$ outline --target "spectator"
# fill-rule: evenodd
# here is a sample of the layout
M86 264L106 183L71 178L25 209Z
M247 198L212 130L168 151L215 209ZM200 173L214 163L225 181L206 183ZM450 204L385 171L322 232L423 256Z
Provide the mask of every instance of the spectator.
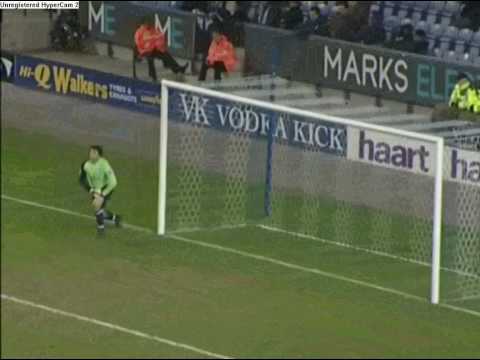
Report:
M200 3L205 3L205 6L200 6L194 9L192 9L192 13L196 15L196 21L195 44L195 52L197 60L205 61L208 53L208 49L211 42L211 34L210 29L212 26L212 21L208 14L208 8L206 2L197 2ZM192 73L197 73L197 70L195 66L196 62L194 60L192 63Z
M303 23L303 13L301 9L301 2L297 1L289 1L287 10L282 14L281 21L281 27L288 30L291 30L296 28Z
M448 105L444 104L438 104L436 105L432 114L432 121L442 121L456 119L460 119L468 121L476 121L480 120L478 111L480 106L478 89L473 87L467 75L461 72L457 78L457 83L452 91ZM476 84L477 87L480 84Z
M470 92L473 91L470 80L466 74L462 73L457 77L457 83L455 86L450 98L449 105L450 107L459 109L460 110L468 110L469 98Z
M386 37L385 30L383 24L383 17L382 12L378 11L371 14L370 21L367 23L361 23L356 41L368 45L384 44Z
M279 27L282 14L282 9L281 11L282 6L281 2L273 1L269 1L265 6L261 7L260 6L257 23L261 25L273 27Z
M428 55L428 51L429 45L427 38L426 32L424 30L420 29L416 31L414 37L414 53L422 55Z
M206 14L208 11L208 1L183 1L183 2L180 7L181 10L189 12L193 12L196 10L198 10Z
M363 28L364 32L367 27L368 29L369 12L372 1L362 1L357 3L353 6L349 6L347 2L337 2L336 11L335 15L330 18L329 25L331 36L346 41L354 42L358 41L359 35Z
M238 44L241 36L242 29L240 24L247 22L248 18L244 6L239 5L242 2L234 1L230 1L225 4L225 9L223 21L223 30L227 37L232 40L233 44Z
M50 33L50 37L53 48L57 50L84 50L84 42L87 37L87 30L81 27L78 12L74 10L62 10L55 21L53 28Z
M468 109L475 114L480 115L480 80L477 80L474 87L471 88L468 94ZM477 117L477 120L480 120L480 117Z
M205 81L208 69L213 68L214 70L214 80L221 80L222 73L232 72L235 68L237 61L234 47L230 41L228 40L226 36L222 35L219 29L216 27L213 31L213 39L208 52L208 56L201 69L199 77L199 81Z
M156 71L154 63L154 59L161 59L165 67L171 69L175 74L180 73L185 73L188 63L181 67L172 56L168 53L166 40L164 34L154 27L152 20L147 17L141 20L141 26L136 30L134 38L135 39L134 64L134 77L136 77L135 64L139 58L147 58L149 70L149 75L155 83L157 79Z
M297 35L301 38L308 38L309 35L317 35L324 36L328 35L327 18L321 15L321 11L319 7L315 6L310 9L310 19L304 24L300 26Z
M413 30L413 26L408 23L403 25L402 25L399 32L395 37L387 46L399 51L410 52L414 52L415 48Z
M229 21L240 22L244 22L248 21L247 13L247 9L248 5L244 2L238 1L229 1L225 3L225 8Z
M348 1L336 1L334 12L337 14L345 14L348 8L349 8L349 4Z
M461 15L460 21L456 24L462 28L467 27L477 32L480 28L480 1L463 1L464 5Z

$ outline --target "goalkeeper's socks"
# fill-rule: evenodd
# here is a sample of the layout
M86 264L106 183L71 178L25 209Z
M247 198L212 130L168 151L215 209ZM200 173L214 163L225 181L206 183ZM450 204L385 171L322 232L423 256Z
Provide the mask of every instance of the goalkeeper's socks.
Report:
M107 210L104 210L104 214L105 220L113 222L115 222L117 218L117 215Z
M111 212L107 210L104 210L104 216L105 220L110 221L114 221L115 219L115 214L114 214Z
M104 211L105 210L101 209L96 212L96 215L97 229L103 229L105 228L104 221Z
M107 222L112 223L117 227L121 227L121 222L122 220L120 215L112 213L107 210L104 210L104 217Z

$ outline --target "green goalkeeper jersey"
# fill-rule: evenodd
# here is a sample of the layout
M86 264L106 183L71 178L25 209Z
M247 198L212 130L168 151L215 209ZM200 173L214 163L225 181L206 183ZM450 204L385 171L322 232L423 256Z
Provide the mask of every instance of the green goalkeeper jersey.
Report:
M82 164L80 175L80 180L83 186L88 190L100 193L104 196L108 196L113 190L117 185L117 180L115 174L108 161L104 158L100 158L97 162L87 161Z

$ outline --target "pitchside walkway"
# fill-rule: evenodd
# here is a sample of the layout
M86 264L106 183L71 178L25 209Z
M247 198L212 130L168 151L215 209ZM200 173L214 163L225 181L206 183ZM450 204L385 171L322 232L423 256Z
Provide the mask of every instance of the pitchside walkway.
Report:
M162 67L161 62L157 61L156 65L159 79L174 80L230 93L240 96L277 103L283 105L330 115L369 122L376 124L443 136L449 141L460 136L480 138L480 125L455 120L439 123L430 123L430 108L414 107L414 114L407 114L405 105L397 102L385 101L381 107L375 105L375 98L353 94L347 100L343 92L329 89L322 89L321 94L313 85L293 82L280 78L273 79L268 75L244 77L238 72L230 75L221 82L210 80L206 82L198 82L197 77L191 74L177 76ZM56 52L51 51L31 52L32 55L50 60L58 61L128 77L132 77L132 63L128 60L131 55L130 49L114 48L115 58L107 57L105 45L96 43L96 48L99 54L83 54ZM137 74L139 79L149 81L146 62L137 63Z

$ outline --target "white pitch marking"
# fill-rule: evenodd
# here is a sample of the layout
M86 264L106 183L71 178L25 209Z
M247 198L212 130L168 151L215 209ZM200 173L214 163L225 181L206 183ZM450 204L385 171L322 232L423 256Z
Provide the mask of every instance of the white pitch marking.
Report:
M369 288L421 302L429 302L424 298L392 289L383 287L331 273L312 268L302 266L271 258L230 248L195 240L188 239L177 235L168 235L167 233L166 237L179 241L220 251L234 254L253 259L274 264L288 268L313 274ZM92 219L92 217L82 214L37 203L23 200L8 196L2 194L2 199L4 199L19 203L75 216ZM441 303L436 305L437 306L479 317L480 317L480 312L461 308ZM153 234L151 230L144 228L127 224L124 224L124 227L143 232Z
M43 305L4 294L1 294L1 299L19 304L46 311L58 315L93 324L131 335L168 345L172 347L180 348L186 350L205 356L222 359L232 359L229 357L204 350L195 347L152 335L147 334L139 331L130 329L110 323L68 312Z
M281 229L274 227L262 225L255 225L259 228L272 232L276 232L304 239L336 246L345 248L378 256L381 256L401 261L423 266L427 267L431 267L431 264L424 262L414 260L403 257L390 254L381 251L371 250L347 244L324 239L309 235L300 233L293 232ZM480 276L473 274L460 271L443 267L441 267L441 270L453 273L457 275L468 277L480 280Z

